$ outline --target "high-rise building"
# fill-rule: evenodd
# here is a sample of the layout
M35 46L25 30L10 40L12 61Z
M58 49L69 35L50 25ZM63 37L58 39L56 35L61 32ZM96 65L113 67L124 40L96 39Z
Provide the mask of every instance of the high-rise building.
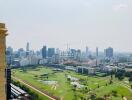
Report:
M86 45L86 57L87 59L89 54L88 53L88 47Z
M70 58L76 59L76 57L77 51L74 49L70 49Z
M43 46L42 51L42 57L45 58L47 57L47 47L45 46Z
M98 57L98 47L96 47L96 57Z
M8 65L12 64L13 58L12 60L13 49L10 47L9 46L6 50L6 62Z
M27 42L26 49L26 51L29 51L29 42Z
M81 50L79 48L77 51L76 58L79 62L81 59Z
M114 57L113 56L113 48L109 47L110 48L105 49L104 53L105 51L105 57L110 58Z
M96 47L96 66L98 66L98 47Z
M27 42L26 49L26 56L29 56L29 52L30 54L29 49L29 42Z
M52 57L55 53L55 48L48 48L48 57Z
M18 57L21 58L26 57L27 52L25 52L23 48L18 49L18 50L17 54L18 52Z
M9 46L6 50L6 54L7 52L9 56L10 55L13 53L13 48Z

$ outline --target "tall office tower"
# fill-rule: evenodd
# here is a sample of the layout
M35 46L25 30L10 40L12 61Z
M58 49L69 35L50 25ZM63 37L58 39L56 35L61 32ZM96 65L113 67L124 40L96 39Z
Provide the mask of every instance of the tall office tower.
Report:
M89 54L88 53L88 47L86 45L86 57L87 59Z
M6 100L6 91L5 87L6 83L5 73L6 65L6 57L5 53L6 51L6 40L7 32L6 34L7 30L4 23L0 23L0 99L2 100Z
M26 49L26 51L29 51L29 42L27 42Z
M9 48L8 46L6 50L9 54L10 52L10 56L13 52L13 48L9 46Z
M60 52L61 52L59 48L58 47L55 51L55 54L59 54L60 56Z
M45 46L43 46L42 51L42 57L45 58L47 57L47 47Z
M70 54L71 52L70 58L76 59L76 57L77 51L74 49L70 49Z
M98 47L96 47L96 57L98 57Z
M48 57L52 57L55 53L55 48L48 48Z
M12 59L13 61L12 57L13 59L12 53L13 55L13 48L9 47L6 49L6 63L10 65L11 63L12 65Z
M105 49L105 57L110 58L114 57L113 56L113 48L109 47L110 48Z
M79 48L77 51L76 58L78 61L81 61L81 50Z
M29 56L30 51L29 50L29 42L27 42L26 49L26 56Z
M96 66L98 66L98 47L96 47Z

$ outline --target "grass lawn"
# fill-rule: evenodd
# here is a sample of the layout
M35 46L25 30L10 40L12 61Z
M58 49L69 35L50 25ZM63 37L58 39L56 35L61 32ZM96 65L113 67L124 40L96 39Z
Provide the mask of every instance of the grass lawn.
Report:
M38 66L37 68L33 69L32 68L26 70L28 71L24 72L20 69L13 69L12 71L12 75L16 76L22 79L23 80L25 80L30 83L46 91L51 94L64 100L72 100L77 99L75 100L80 100L80 98L84 97L88 97L92 94L90 93L95 93L97 97L102 97L105 95L111 95L111 99L109 100L121 100L122 96L126 96L127 97L132 98L132 93L126 88L121 85L120 85L115 82L113 84L109 84L109 82L110 76L106 77L88 76L79 74L75 72L70 71L56 72L52 71L53 69L53 68ZM66 75L70 75L71 76L79 79L79 84L84 85L86 86L89 91L85 92L84 88L82 89L76 89L76 91L72 88L74 88L67 79ZM57 85L54 85L44 84L43 81L56 81L57 83ZM117 96L113 96L112 93L112 91L117 91ZM47 74L48 78L43 76L43 75ZM107 87L106 85L107 83Z

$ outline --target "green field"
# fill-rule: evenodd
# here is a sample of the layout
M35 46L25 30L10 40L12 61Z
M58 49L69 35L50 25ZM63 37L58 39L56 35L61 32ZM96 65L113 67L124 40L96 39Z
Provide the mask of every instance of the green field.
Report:
M128 100L132 100L132 92L122 85L118 80L114 79L112 84L109 84L110 78L110 76L104 77L91 76L81 75L77 73L70 71L65 71L61 72L53 71L53 68L52 68L40 66L36 68L26 68L26 72L21 69L13 69L11 74L21 79L26 81L35 86L57 97L58 97L63 100L80 100L85 98L89 98L93 93L96 94L96 97L109 97L109 100L122 100L122 96L124 96L128 98ZM86 86L82 88L80 88L74 87L74 86L69 83L71 82L67 79L67 75L69 75L78 79L80 80L76 81L80 84ZM58 82L55 84L50 84L42 83L45 81L53 81Z

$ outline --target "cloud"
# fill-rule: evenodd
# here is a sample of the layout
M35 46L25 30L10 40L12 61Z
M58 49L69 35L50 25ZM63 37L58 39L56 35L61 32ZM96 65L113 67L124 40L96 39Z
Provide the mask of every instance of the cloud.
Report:
M118 5L114 5L113 8L114 11L122 11L127 9L128 7L128 5L126 4L116 4Z

